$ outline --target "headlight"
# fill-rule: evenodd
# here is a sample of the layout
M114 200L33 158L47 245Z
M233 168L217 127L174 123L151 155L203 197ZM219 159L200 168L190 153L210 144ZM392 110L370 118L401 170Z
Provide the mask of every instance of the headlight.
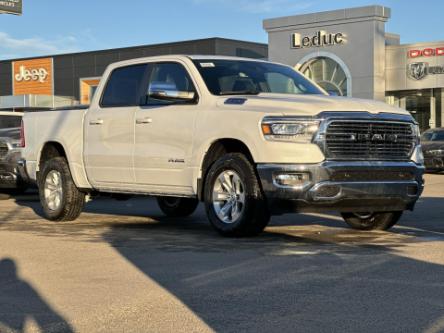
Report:
M417 145L416 148L415 148L411 158L416 164L423 165L424 163L424 156L423 154L421 145Z
M267 140L274 141L301 142L305 143L312 141L314 134L318 131L320 122L316 120L307 120L295 118L274 118L270 117L264 119L261 125L263 135Z
M413 133L416 139L416 143L419 144L420 144L420 129L418 124L414 124L413 126L412 124L413 129Z

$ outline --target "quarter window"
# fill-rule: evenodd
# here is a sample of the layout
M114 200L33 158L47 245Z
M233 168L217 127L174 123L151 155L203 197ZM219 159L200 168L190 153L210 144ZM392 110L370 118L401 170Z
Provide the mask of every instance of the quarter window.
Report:
M147 64L140 64L142 65L137 65L119 68L115 69L112 73L109 79L104 92L101 103L101 107L112 107L135 106L140 105L141 89L147 68Z

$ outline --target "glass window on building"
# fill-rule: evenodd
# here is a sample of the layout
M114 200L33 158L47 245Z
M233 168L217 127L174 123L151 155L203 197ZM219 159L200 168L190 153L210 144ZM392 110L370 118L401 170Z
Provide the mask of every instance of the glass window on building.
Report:
M319 85L331 95L346 96L348 95L347 86L347 78L345 73L342 67L335 61L329 58L325 57L318 57L310 60L301 66L300 71L306 76L317 83Z
M409 111L418 123L422 133L428 129L443 126L442 121L444 116L444 112L442 100L444 89L437 89L411 90L406 91L388 92L386 100L389 104L394 105Z
M85 105L89 105L99 84L100 80L100 77L96 77L94 78L84 78L80 79L80 103Z

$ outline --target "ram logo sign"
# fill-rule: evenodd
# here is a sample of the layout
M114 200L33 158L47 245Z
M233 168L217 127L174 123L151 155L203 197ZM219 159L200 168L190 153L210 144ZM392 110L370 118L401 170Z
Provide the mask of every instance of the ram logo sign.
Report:
M407 70L407 75L411 78L415 80L420 80L424 78L427 74L427 70L428 64L423 62L419 62L417 63L412 63L408 65Z

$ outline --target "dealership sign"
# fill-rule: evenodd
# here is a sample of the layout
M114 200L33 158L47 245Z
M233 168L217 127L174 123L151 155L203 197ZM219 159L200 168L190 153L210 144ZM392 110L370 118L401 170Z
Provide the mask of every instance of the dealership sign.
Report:
M41 67L42 68L37 68L29 69L24 66L20 66L19 69L19 73L16 74L14 78L16 82L27 81L37 81L41 83L44 83L48 76L48 72L45 68Z
M337 45L342 45L345 41L345 36L342 32L336 33L328 33L325 31L321 30L310 36L304 36L299 33L293 33L291 37L291 44L292 48L302 48L319 47Z
M444 74L444 66L429 66L429 64L425 62L418 62L416 63L412 63L407 65L407 74L409 78L416 80L421 80L425 78L426 76L431 75Z
M407 52L408 58L411 58L428 57L443 56L444 54L444 47L439 47L435 48L431 48L417 49L408 50L408 54Z
M53 58L38 58L40 59L35 59L16 61L12 63L13 93L15 95L37 94L40 95L53 95Z
M0 13L5 13L10 14L21 15L22 13L22 0L0 0Z

